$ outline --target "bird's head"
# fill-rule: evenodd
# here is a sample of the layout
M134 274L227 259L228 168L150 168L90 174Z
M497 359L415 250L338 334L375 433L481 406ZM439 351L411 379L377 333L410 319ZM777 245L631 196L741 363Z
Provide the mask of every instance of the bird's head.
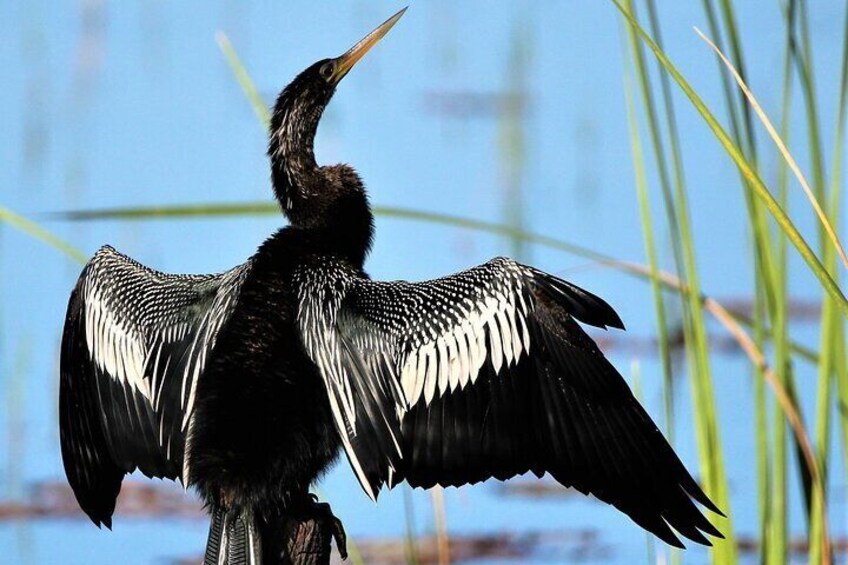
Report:
M323 208L328 204L327 199L337 196L349 189L362 191L362 185L352 168L347 175L336 167L317 167L313 150L314 137L320 119L340 82L363 56L384 37L405 12L405 7L363 38L341 56L316 62L298 75L279 95L272 114L268 154L271 160L272 178L275 193L284 211L293 222L307 209ZM339 181L352 186L335 186Z

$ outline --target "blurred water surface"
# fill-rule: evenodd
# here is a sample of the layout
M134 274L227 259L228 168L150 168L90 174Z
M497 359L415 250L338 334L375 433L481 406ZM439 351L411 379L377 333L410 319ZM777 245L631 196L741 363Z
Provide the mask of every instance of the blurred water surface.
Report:
M51 220L48 214L71 209L270 199L264 133L213 39L217 30L227 33L268 104L294 75L317 59L337 55L401 6L396 2L189 2L81 0L77 2L0 2L0 67L5 71L0 96L0 204L39 221L89 255L106 242L149 266L169 272L215 272L243 261L284 220L280 217L181 221L70 223ZM367 183L373 202L499 221L583 244L616 257L644 261L623 95L623 25L608 2L440 2L415 2L398 26L343 82L325 116L317 141L318 161L353 163ZM66 301L81 267L42 244L4 227L0 233L0 454L0 498L26 503L34 484L63 480L56 416L58 346ZM377 278L423 279L455 271L500 254L518 254L601 295L617 309L632 335L646 340L656 333L649 286L614 271L560 253L458 229L380 218L369 270ZM583 553L567 540L537 562L631 563L646 556L646 535L619 512L584 497L502 497L495 483L446 490L448 528L454 534L549 531L595 531L597 552ZM13 563L152 563L197 555L205 542L207 523L198 518L148 519L122 516L119 509L113 532L101 531L80 517L0 521L0 554ZM695 113L677 99L703 287L712 296L750 297L751 281L744 207L734 168ZM751 369L744 357L724 354L713 361L725 451L732 491L732 515L741 536L757 537ZM366 498L343 459L319 485L354 539L401 537L405 531L402 490L383 493L377 506ZM752 86L768 111L778 112L783 29L778 2L759 0L737 4ZM699 2L666 2L659 5L667 50L709 103L720 104L721 92L713 58L691 27L707 28ZM816 2L811 12L819 91L828 109L836 99L843 2ZM624 375L639 356L644 402L659 423L661 415L660 367L653 352L613 348L609 353ZM697 469L687 386L679 379L676 447L690 469ZM831 527L837 536L845 532L844 472L832 468ZM792 295L818 300L817 286L793 257ZM413 497L418 532L431 533L434 523L428 494L416 490ZM797 379L805 406L812 403L814 370L799 364ZM813 219L793 188L794 216L805 233L812 233ZM791 530L798 537L806 531L798 491L793 488ZM797 323L795 339L815 344L817 323ZM705 563L707 553L698 547L686 554L687 563ZM825 120L824 140L833 139L832 120ZM793 146L802 160L807 151L801 139ZM766 178L776 176L774 162L766 162Z

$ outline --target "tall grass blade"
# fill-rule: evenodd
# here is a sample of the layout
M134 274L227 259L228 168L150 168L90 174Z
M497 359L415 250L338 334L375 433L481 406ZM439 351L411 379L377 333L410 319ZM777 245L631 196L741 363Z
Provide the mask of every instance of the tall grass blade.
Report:
M450 565L449 539L447 529L446 512L445 508L443 487L437 485L431 489L431 495L435 520L438 563L438 565Z
M682 271L684 263L680 232L664 149L655 107L653 93L645 62L644 49L630 26L626 26L629 39L631 54L639 83L662 192L675 269L679 275ZM664 294L659 293L659 297L655 296L655 308L657 319L660 354L662 360L664 405L666 424L666 431L670 442L674 445L674 382L672 372L671 351ZM667 95L667 82L661 74L662 99L666 112L669 140L671 147L675 185L682 183L682 170L678 159L679 155L674 134L675 122L671 99ZM648 0L646 4L650 22L659 38L660 30L653 0ZM652 241L654 232L652 224L646 233L645 219L649 219L650 206L645 183L644 199L648 217L642 216L643 234L649 233ZM632 0L628 0L627 8L635 14L635 7ZM646 248L655 246L647 241L648 235L644 235ZM644 159L640 159L643 171L642 175L644 183ZM677 562L677 553L673 553L672 563ZM684 339L689 328L684 324ZM659 265L654 250L654 264ZM644 206L640 202L640 210Z
M281 215L280 206L275 203L262 201L253 202L188 204L108 208L72 211L54 214L53 218L74 221L111 220L146 220L169 219L189 219L193 218L206 219L218 217L243 216Z
M635 397L640 403L644 404L643 394L640 375L641 370L639 359L634 359L631 363L631 388ZM657 557L655 537L650 533L646 532L646 563L650 565L656 565L657 561ZM629 110L634 110L628 75L625 72L625 86L628 105ZM635 117L632 113L628 113L628 117Z
M834 365L833 352L837 345L837 337L839 318L831 300L825 300L822 318L822 342L821 360L818 370L817 398L816 403L817 410L815 435L817 448L817 460L821 475L821 480L812 484L811 492L809 538L810 536L810 563L828 563L832 558L827 537L827 508L826 504L827 482L827 462L829 454L830 429L831 388Z
M704 318L703 305L699 299L700 287L688 202L679 155L675 154L676 171L673 214L679 230L679 240L683 258L683 270L685 282L692 291L684 305L684 341L690 377L695 426L702 476L706 492L730 515L729 489L725 473L719 425L716 413L708 345ZM713 562L735 562L736 551L731 520L728 518L718 525L728 538L716 542L712 554ZM641 46L633 26L628 26L634 53L639 53ZM650 91L649 82L644 72L644 65L636 65L644 90ZM632 20L637 21L632 8L632 2L628 2L626 7L619 5L620 9ZM646 111L650 116L652 96L644 96ZM658 138L654 137L654 154L661 154L664 149L656 144ZM669 126L673 124L673 113L667 111ZM670 137L675 135L675 127L670 127Z
M769 563L782 564L787 559L788 543L788 519L790 511L788 503L788 461L786 445L786 426L781 416L777 414L773 417L773 460L768 478L771 482L763 496L770 509L763 524L763 554ZM774 363L785 386L793 386L791 356L787 344L789 340L788 299L788 247L786 237L778 229L774 244L776 260L774 264L775 270L769 279L774 288L773 302L767 303L774 333ZM786 26L784 51L782 109L782 123L783 139L789 139L790 129L792 85L793 29L796 11L794 0L790 0L786 7ZM788 165L785 159L778 159L778 200L785 209L788 205L789 183ZM772 245L770 236L768 241L759 241L758 245L766 250ZM799 463L800 476L809 477L810 473ZM740 103L749 115L749 107L742 99ZM753 138L754 132L750 131L751 121L747 121L749 129L748 135ZM726 78L727 74L720 69L721 75Z
M840 404L844 399L844 384L846 377L844 322L836 311L832 299L825 297L822 310L821 343L822 354L818 374L816 437L819 464L825 474L823 484L814 486L811 505L810 540L810 563L832 559L829 548L823 543L826 533L826 523L818 518L818 512L824 510L828 492L827 474L830 451L831 400L834 381ZM848 72L848 10L846 10L846 19L843 31L843 48L840 85L838 94L836 115L837 119L830 187L828 215L839 230L842 182L842 166L845 124L846 79ZM815 99L813 73L811 65L812 55L807 34L806 8L802 4L802 26L804 56L801 65L806 78L802 82L806 95ZM824 245L824 240L822 244L825 265L839 282L839 272L833 248ZM823 155L815 153L817 147L811 147L813 165L824 168ZM819 123L809 124L808 135L811 141L819 135ZM819 170L817 176L823 183L820 193L824 194L825 170ZM818 120L818 114L808 114L808 121ZM844 410L839 410L843 414L841 419L844 423Z
M757 194L819 281L824 289L836 300L842 313L848 316L848 302L840 289L779 204L773 197L755 169L751 166L703 101L668 58L636 20L628 13L618 0L610 0L636 29L643 42L648 46L692 103L731 158L755 189Z
M61 252L75 261L83 264L87 262L88 258L85 254L75 248L71 245L42 227L37 223L11 211L4 207L0 207L0 220L29 236L34 238Z
M753 126L753 117L741 94L739 94L737 104L731 93L733 89L722 73L721 77L725 90L725 94L728 106L737 109L743 118L735 125L740 136L737 140L740 146L746 149L749 160L753 163L758 163L756 137ZM727 36L729 48L729 52L742 77L747 76L742 47L732 0L720 0L719 6L722 20ZM713 14L710 22L711 30L717 31L717 22ZM705 2L707 11L712 12L711 2ZM720 42L716 42L720 47Z
M775 440L770 450L769 431L767 424L767 400L764 386L765 376L759 368L755 368L755 408L760 526L762 556L781 555L785 553L786 514L785 510L786 456L785 424L779 414L775 415ZM783 302L779 290L784 274L785 261L776 264L771 251L772 236L765 212L751 185L740 172L752 239L753 251L755 309L753 320L754 341L762 350L767 333L765 316L767 312L773 323L772 331L778 376L782 376L785 363L779 361L785 351L786 329ZM726 73L719 72L733 137L755 169L758 163L756 141L749 108L739 96L738 102ZM720 11L727 34L733 59L741 74L745 75L741 44L731 2L722 1ZM703 4L711 32L717 44L721 45L721 28L711 0L704 0ZM778 235L778 246L783 246L784 238ZM784 562L782 557L774 561L779 564ZM774 459L774 464L770 460L770 454Z
M777 147L802 187L819 219L845 267L848 268L848 258L838 237L826 214L813 193L807 180L794 158L746 83L734 66L722 51L695 26L696 32L710 47L726 65Z
M825 202L825 170L824 159L821 141L820 122L818 115L818 106L815 86L812 53L809 36L809 28L807 10L807 2L803 0L797 0L798 14L798 20L801 34L800 47L793 50L800 78L801 89L804 99L807 116L806 122L812 166L814 191L819 202ZM820 225L820 238L823 242L825 235Z
M518 21L512 31L507 66L507 84L511 85L505 93L505 105L499 113L498 125L500 177L503 183L504 195L502 212L505 223L519 230L523 230L526 216L524 197L524 183L526 160L526 147L525 116L527 96L527 83L528 67L532 58L531 40L528 26L524 22ZM521 261L529 261L528 250L525 242L519 238L509 238L511 256Z
M831 204L830 210L833 218L839 218L841 190L842 190L845 143L846 117L846 108L848 104L848 7L847 5L843 29L843 49L841 61L841 77L837 103L835 136L831 177L830 176ZM836 388L839 399L838 410L840 426L842 430L842 441L844 464L848 469L848 410L844 409L848 406L848 376L845 365L845 339L843 323L839 322L838 327L837 349L834 353L836 364Z
M266 130L269 128L271 116L268 107L259 94L245 67L226 34L222 31L218 31L215 37L220 49L224 55L234 74L238 83L247 97L257 117L264 126Z
M679 222L676 212L677 207L675 201L663 140L652 89L650 83L642 45L630 26L627 27L631 51L636 77L638 79L655 161L665 210L676 273L681 274L684 270L684 262ZM631 13L635 13L635 8L632 0L627 0L627 8Z
M788 339L786 281L786 240L779 231L777 237L777 260L772 253L772 232L766 221L765 211L750 182L742 175L742 184L753 238L755 311L754 332L756 343L762 348L764 341L764 329L766 314L772 323L775 362L778 377L783 379L784 386L792 387L786 344ZM774 440L769 450L769 433L766 424L766 399L759 378L755 393L757 421L757 436L759 496L762 559L767 563L782 564L786 559L788 522L786 424L781 414L776 410L773 419ZM758 162L756 140L751 110L740 90L732 87L721 58L717 57L721 79L733 137L756 171ZM745 66L732 1L722 0L720 8L723 22L729 41L731 55L740 75L745 76ZM704 4L711 32L717 45L721 38L721 30L711 2L706 0ZM779 175L780 205L786 207L784 167L780 161ZM784 66L784 107L788 101L790 70L787 55ZM802 468L802 476L810 476ZM787 50L792 42L787 41Z
M762 369L766 379L772 390L784 415L792 428L798 444L812 477L814 483L822 481L822 474L817 462L817 458L805 426L798 410L792 391L786 388L781 380L768 365L763 353L738 323L727 312L724 308L708 300L705 307L712 312L714 317L730 332L748 356L752 363Z
M412 489L406 483L403 487L404 518L405 524L405 557L408 565L418 565L417 530L415 523L414 505L412 495Z
M642 148L629 74L625 72L625 94L633 164L644 244L650 272L650 281L656 318L663 379L663 388L666 431L669 441L673 446L673 394L672 365L668 327L664 298L658 275L659 270L656 250L654 242L654 230L650 207Z

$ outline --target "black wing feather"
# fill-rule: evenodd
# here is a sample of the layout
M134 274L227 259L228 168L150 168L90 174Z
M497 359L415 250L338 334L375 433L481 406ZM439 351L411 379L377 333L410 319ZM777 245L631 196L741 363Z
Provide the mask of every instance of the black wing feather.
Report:
M503 258L462 273L423 283L376 283L338 266L322 264L320 274L300 274L301 320L322 321L300 325L306 348L325 380L331 398L353 398L353 406L337 401L334 409L347 452L365 490L374 497L382 485L405 480L414 487L455 486L532 472L539 476L547 472L560 482L613 505L671 545L682 545L672 529L699 543L710 543L704 535L721 536L692 501L719 512L693 479L621 377L575 320L600 327L624 327L619 317L605 301L565 281ZM314 296L334 296L321 303Z
M62 342L60 370L60 431L63 462L68 480L83 511L98 525L109 526L124 475L138 469L148 476L175 479L185 472L186 423L191 413L192 387L214 342L215 337L231 311L248 268L248 263L221 275L191 276L165 275L144 267L106 246L86 265L70 297Z
M125 471L121 470L109 453L106 437L97 415L100 411L98 398L96 377L89 368L82 314L82 304L80 296L81 280L72 292L66 319L61 351L62 360L59 409L61 446L65 471L80 506L96 525L104 524L111 529L111 518ZM76 378L67 378L74 374Z

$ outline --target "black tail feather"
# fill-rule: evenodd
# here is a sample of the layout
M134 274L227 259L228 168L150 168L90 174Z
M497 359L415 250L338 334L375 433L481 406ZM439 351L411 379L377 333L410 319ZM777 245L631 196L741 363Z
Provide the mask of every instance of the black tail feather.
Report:
M253 514L247 511L239 512L229 512L220 507L215 507L211 514L212 516L203 565L260 565L262 561L261 537Z
M224 528L224 510L217 506L212 513L210 526L204 560L204 565L217 565L219 556L221 549L221 544Z

